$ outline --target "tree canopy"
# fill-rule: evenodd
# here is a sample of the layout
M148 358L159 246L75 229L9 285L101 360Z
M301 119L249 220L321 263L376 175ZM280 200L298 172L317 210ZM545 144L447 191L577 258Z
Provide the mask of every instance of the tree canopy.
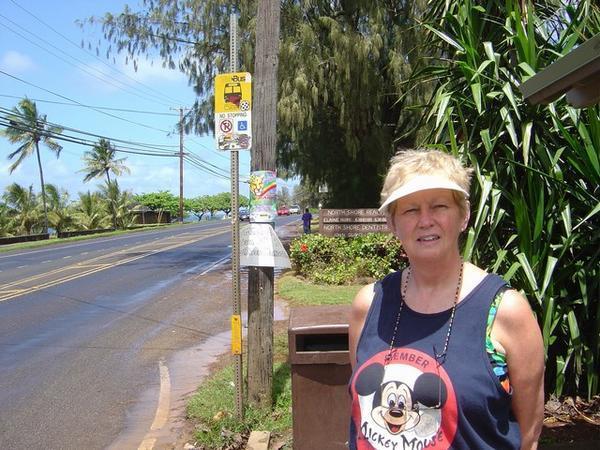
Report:
M303 1L286 0L281 3L281 35L278 83L278 167L303 178L313 185L327 184L330 191L328 198L333 205L343 207L375 206L379 199L379 191L388 160L398 146L397 137L403 135L401 143L410 144L414 141L415 119L405 107L422 99L426 88L422 86L410 90L399 100L408 76L419 59L418 49L419 35L415 30L414 17L420 15L425 2L356 0L351 2ZM199 97L196 105L186 119L186 129L206 134L212 129L213 79L217 73L226 72L229 59L228 23L230 12L239 13L240 43L240 70L253 71L256 2L234 1L225 3L213 0L154 1L143 0L139 12L126 7L120 14L107 14L103 17L88 19L91 23L101 22L107 40L113 45L108 51L123 52L136 63L137 58L150 56L158 52L165 66L184 71Z
M130 171L124 162L127 158L116 158L116 148L106 139L102 138L94 145L92 150L84 152L83 160L86 167L81 171L86 172L84 179L84 183L96 178L106 176L107 182L111 183L110 176L110 172L118 176L124 173L129 173Z

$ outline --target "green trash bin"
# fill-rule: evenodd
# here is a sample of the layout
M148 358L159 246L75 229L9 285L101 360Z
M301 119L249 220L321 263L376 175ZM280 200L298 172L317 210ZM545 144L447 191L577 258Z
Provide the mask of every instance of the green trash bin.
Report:
M351 374L351 367L349 361L348 328L350 313L350 305L296 307L290 310L288 334L289 342L289 356L291 367L293 430L293 449L298 450L327 450L346 449L347 445L351 403L347 388L347 384Z

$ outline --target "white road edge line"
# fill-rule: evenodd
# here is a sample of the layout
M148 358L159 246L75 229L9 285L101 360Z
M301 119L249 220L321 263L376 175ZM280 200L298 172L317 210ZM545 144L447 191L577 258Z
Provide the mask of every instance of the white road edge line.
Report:
M158 403L154 419L149 431L144 439L138 448L138 450L152 450L157 439L150 436L151 432L159 430L165 425L169 417L170 405L170 397L171 385L168 367L161 361L159 361L160 385L160 389Z
M216 262L211 266L201 273L200 272L200 276L202 276L213 270L213 269L217 267L227 260L231 258L230 256L225 256Z

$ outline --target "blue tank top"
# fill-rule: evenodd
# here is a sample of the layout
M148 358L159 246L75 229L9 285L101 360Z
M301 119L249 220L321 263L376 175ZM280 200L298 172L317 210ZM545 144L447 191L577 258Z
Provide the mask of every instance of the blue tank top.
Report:
M430 314L417 313L405 304L402 310L393 352L389 348L399 308L401 273L396 271L375 285L375 295L358 342L357 363L350 379L349 388L352 401L349 447L356 450L457 449L519 449L521 438L518 424L511 410L511 395L504 390L494 372L485 349L485 338L487 319L491 303L497 291L507 284L497 275L489 274L458 304L446 355L443 361L433 355L442 352L447 334L451 310Z

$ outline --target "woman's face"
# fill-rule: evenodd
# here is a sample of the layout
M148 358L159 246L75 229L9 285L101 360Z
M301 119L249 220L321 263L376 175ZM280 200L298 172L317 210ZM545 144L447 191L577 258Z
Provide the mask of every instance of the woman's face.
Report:
M463 214L453 195L452 191L448 189L431 189L417 192L397 200L395 206L390 227L394 233L400 240L409 258L428 259L437 259L451 252L458 252L458 238L460 234L466 227L469 217L468 211Z

